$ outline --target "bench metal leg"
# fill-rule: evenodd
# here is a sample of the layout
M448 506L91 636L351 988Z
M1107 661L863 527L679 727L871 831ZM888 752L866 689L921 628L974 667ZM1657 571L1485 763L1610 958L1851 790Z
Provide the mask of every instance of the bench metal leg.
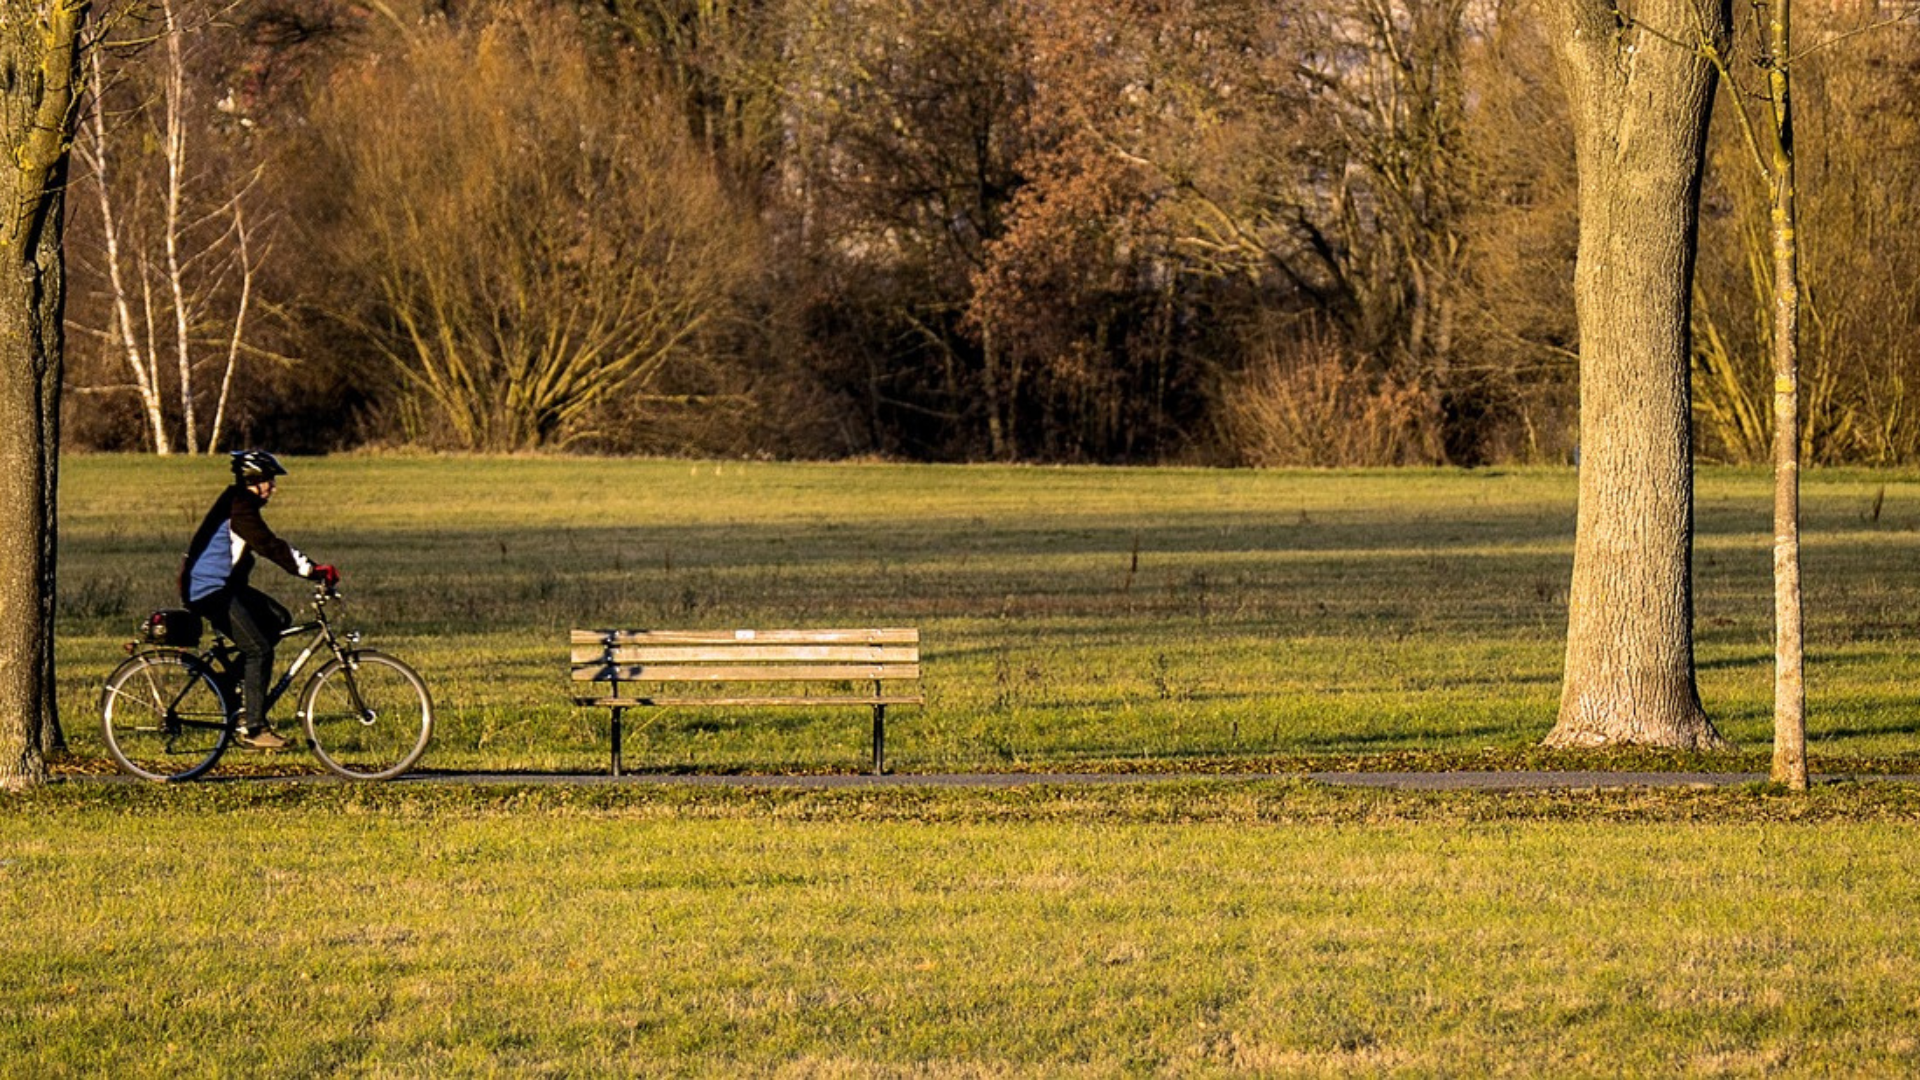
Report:
M611 736L611 775L617 777L622 774L622 720L624 709L616 706L612 711Z
M885 772L884 755L885 731L884 727L885 705L875 705L873 721L873 773L880 776Z

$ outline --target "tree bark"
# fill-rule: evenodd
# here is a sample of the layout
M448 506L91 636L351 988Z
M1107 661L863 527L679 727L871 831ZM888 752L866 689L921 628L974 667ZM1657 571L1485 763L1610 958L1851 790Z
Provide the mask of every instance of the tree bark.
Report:
M1657 0L1634 7L1632 22L1605 0L1556 0L1550 6L1557 59L1571 105L1579 174L1579 248L1575 286L1580 341L1581 406L1579 499L1565 672L1559 716L1545 743L1550 746L1640 745L1702 749L1726 745L1701 706L1694 675L1691 564L1693 525L1689 371L1691 292L1705 138L1716 73L1695 42L1724 40L1730 20L1727 9L1712 2L1697 7L1688 0Z
M20 789L43 782L47 774L39 736L45 708L46 674L44 615L45 457L42 443L44 354L39 341L38 313L40 268L33 256L34 245L12 240L7 244L0 272L0 519L6 522L0 529L0 790Z
M61 249L62 199L78 75L79 39L87 8L85 0L0 0L0 140L8 154L0 164L0 523L0 696L0 790L14 790L45 782L46 768L42 745L51 712L54 518L51 509L57 477L57 446L51 418L58 416L65 268Z
M57 504L61 400L64 372L65 319L64 194L67 187L67 160L63 160L53 172L49 186L48 226L41 229L36 262L40 268L41 293L38 308L43 362L39 398L42 489L40 593L42 648L42 705L38 736L43 757L50 759L68 750L58 713L55 644L57 605Z

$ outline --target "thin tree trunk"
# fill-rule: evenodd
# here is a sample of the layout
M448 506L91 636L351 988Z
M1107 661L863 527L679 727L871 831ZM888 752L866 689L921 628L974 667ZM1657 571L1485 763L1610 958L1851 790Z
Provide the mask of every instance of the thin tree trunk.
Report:
M1688 334L1704 144L1715 79L1711 63L1683 43L1702 33L1724 38L1729 16L1724 8L1700 12L1687 0L1658 0L1634 9L1644 28L1620 25L1618 8L1602 0L1555 0L1550 9L1560 67L1571 105L1579 170L1579 246L1575 291L1581 346L1581 406L1579 499L1565 672L1558 720L1545 741L1549 746L1648 745L1698 749L1725 745L1700 704L1694 676L1691 561L1693 526Z
M986 400L990 456L996 461L1012 461L1008 437L1002 418L1002 388L1000 381L999 365L991 326L982 331L982 386Z
M183 421L182 448L188 454L197 453L200 445L193 389L189 308L180 256L185 159L185 88L184 67L180 52L180 35L171 3L161 2L165 22L169 64L165 83L164 152L167 170L164 229L167 278L174 321L175 347Z
M237 196L233 206L234 222L241 286L220 385L215 413L207 435L205 448L209 455L217 451L221 440L233 377L235 372L243 337L243 333L250 306L253 277L252 257L242 210Z
M64 374L66 276L63 250L65 193L68 188L70 158L63 156L51 173L48 188L48 225L40 232L37 261L41 271L41 294L38 312L42 350L44 357L39 398L42 484L41 551L42 712L38 736L45 759L66 753L67 746L58 711L56 658L57 574L57 505L61 402Z
M1797 257L1795 168L1788 63L1791 57L1790 0L1771 0L1768 6L1771 63L1768 67L1769 98L1772 110L1772 217L1775 505L1774 510L1775 685L1775 736L1771 778L1798 791L1809 785L1805 740L1804 653L1800 562L1798 336L1800 297Z

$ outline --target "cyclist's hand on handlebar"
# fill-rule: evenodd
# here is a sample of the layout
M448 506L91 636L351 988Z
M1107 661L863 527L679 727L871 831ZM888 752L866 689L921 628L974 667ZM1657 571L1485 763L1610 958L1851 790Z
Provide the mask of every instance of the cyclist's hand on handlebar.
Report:
M330 564L320 564L313 567L309 577L323 586L326 590L331 591L336 588L340 580L340 575L337 568Z

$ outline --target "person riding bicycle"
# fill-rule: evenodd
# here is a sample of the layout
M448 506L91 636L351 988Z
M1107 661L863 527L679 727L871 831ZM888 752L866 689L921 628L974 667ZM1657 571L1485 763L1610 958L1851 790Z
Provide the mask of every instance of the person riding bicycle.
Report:
M242 712L238 726L240 744L257 749L281 749L290 741L272 731L266 720L266 703L277 641L293 619L285 607L248 583L257 553L296 576L313 580L331 589L340 578L334 566L316 563L273 533L260 514L274 492L277 478L288 473L273 454L257 449L232 452L233 483L216 499L191 541L182 570L180 588L185 605L233 641L242 654Z

